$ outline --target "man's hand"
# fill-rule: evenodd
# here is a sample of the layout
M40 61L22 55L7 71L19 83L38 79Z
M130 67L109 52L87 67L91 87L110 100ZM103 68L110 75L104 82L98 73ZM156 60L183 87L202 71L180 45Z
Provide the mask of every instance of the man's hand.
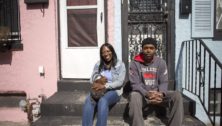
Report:
M146 96L151 104L158 104L162 102L163 100L163 93L162 92L154 91L150 91L146 94L148 95Z

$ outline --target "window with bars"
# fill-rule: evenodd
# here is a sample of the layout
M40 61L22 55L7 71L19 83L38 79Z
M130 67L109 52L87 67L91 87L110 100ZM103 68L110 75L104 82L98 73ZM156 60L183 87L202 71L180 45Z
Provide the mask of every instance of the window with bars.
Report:
M0 43L7 43L11 42L12 43L16 43L21 42L20 26L19 11L19 5L18 0L0 0Z

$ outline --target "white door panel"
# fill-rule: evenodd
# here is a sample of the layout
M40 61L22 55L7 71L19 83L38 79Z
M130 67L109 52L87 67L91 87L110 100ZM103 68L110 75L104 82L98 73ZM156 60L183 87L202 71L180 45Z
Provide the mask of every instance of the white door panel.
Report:
M92 72L92 70L96 61L99 59L99 53L98 49L82 49L82 50L74 50L66 51L65 54L62 59L62 69L63 77L68 78L89 78ZM91 50L89 51L86 50Z
M102 0L97 0L97 5L81 6L66 6L66 0L60 0L60 38L61 60L61 72L62 78L72 78L85 79L89 79L92 73L93 68L95 64L99 59L99 50L100 46L104 43L105 39L104 26L104 1ZM70 9L94 9L96 8L97 10L97 22L96 26L97 30L97 46L85 47L87 46L81 47L68 47L68 26L69 28L67 21L67 10Z

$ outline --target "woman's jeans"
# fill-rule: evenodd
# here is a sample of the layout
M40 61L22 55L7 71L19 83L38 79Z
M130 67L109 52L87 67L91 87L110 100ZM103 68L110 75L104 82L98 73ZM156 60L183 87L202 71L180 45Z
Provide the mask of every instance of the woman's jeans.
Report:
M107 120L109 111L109 107L113 105L119 101L120 100L120 96L118 96L117 92L112 90L113 91L108 91L104 96L100 98L98 102L96 102L92 100L90 95L88 95L85 101L85 103L83 109L82 126L93 126L94 112L96 109L97 111L97 121L96 126L106 126L107 124Z

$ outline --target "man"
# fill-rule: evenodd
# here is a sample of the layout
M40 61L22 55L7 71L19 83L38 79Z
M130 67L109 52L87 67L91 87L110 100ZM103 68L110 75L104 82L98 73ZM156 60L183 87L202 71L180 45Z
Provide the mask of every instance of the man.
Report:
M145 110L150 114L153 110L157 115L159 111L163 113L162 108L166 108L163 110L169 110L169 113L166 113L167 123L166 125L173 126L181 126L183 118L183 105L182 98L179 92L175 91L167 91L168 85L168 78L167 67L165 61L159 57L155 56L157 48L157 43L155 39L151 38L147 38L142 41L142 52L134 58L130 65L129 78L132 89L129 99L129 114L132 126L144 126L144 121L143 117Z

